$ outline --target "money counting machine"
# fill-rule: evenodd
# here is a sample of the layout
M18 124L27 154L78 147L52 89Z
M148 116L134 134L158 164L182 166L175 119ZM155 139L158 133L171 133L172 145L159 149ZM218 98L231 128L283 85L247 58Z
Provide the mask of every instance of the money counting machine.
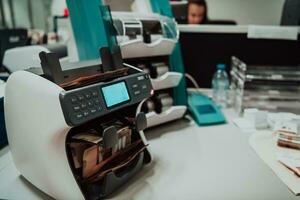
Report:
M139 104L149 97L152 92L151 83L147 74L136 69L123 66L120 49L114 49L112 54L108 48L102 48L100 51L102 63L98 62L73 63L73 69L63 70L56 54L41 52L40 56L42 68L42 72L37 70L17 71L11 75L6 85L5 111L6 123L10 147L15 166L23 176L38 188L56 199L100 199L112 193L119 187L127 182L145 164L151 162L151 156L147 149L147 143L144 138L143 131L147 125L145 114L138 112Z
M113 23L116 30L116 37L121 49L125 62L138 67L150 75L153 88L155 90L155 94L143 104L142 109L146 114L148 127L151 127L182 118L186 112L187 108L185 105L177 105L174 93L174 88L178 87L179 84L183 77L182 73L180 73L173 71L170 61L170 57L178 40L178 31L176 22L172 19L158 14L143 14L120 12L112 12Z

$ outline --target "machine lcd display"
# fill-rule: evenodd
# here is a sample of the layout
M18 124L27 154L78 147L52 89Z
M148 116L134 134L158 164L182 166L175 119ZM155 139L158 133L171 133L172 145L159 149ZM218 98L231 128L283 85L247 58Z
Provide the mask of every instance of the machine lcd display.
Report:
M130 99L129 96L127 88L125 83L124 81L118 83L103 87L102 86L102 91L105 101L107 107L109 108L111 107L127 101Z

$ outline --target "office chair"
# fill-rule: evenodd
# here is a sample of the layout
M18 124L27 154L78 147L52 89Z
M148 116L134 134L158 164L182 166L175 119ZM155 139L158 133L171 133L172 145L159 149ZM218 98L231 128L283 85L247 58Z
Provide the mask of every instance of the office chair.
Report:
M286 0L284 4L281 21L281 25L284 26L299 26L300 24L300 1L298 0Z
M178 24L186 24L187 22L187 4L188 6L187 2L171 2L171 6L173 14L173 15L175 19Z

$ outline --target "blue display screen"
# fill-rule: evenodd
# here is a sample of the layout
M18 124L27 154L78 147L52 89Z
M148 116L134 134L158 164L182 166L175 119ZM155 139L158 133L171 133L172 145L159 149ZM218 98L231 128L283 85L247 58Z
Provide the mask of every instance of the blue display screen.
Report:
M124 81L115 84L103 87L102 86L102 91L105 101L106 105L108 108L113 106L127 101L130 99L129 96L125 82Z

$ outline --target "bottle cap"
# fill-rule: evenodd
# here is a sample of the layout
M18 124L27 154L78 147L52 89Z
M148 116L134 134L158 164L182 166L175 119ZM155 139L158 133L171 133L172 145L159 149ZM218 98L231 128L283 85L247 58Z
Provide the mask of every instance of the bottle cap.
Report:
M217 64L217 69L220 70L225 70L226 69L226 65L221 63Z

